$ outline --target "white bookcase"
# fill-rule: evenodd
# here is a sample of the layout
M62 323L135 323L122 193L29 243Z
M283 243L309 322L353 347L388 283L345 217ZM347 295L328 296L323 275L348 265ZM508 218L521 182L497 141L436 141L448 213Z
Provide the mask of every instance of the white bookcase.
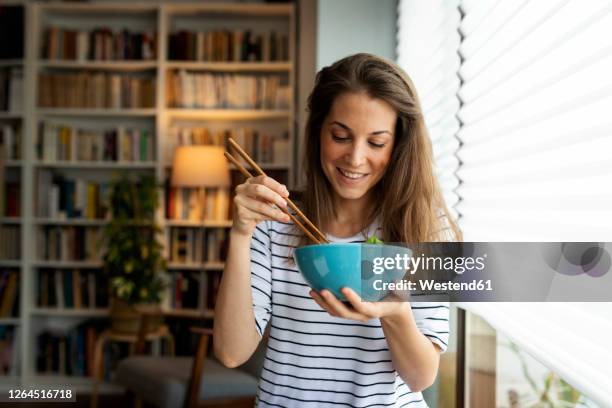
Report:
M1 224L21 225L22 256L20 260L0 261L0 266L11 266L20 269L20 317L0 320L0 325L16 325L20 327L17 348L19 352L17 377L0 377L0 389L16 386L66 386L80 392L91 392L91 380L87 377L38 374L36 367L38 334L49 329L66 330L88 319L107 319L108 309L72 309L39 307L37 297L37 281L41 268L75 269L100 271L100 261L51 261L38 259L37 231L46 226L102 228L107 221L95 219L58 219L40 216L37 212L37 179L41 172L89 177L93 180L109 180L115 170L124 170L153 175L160 183L167 179L172 166L167 151L173 143L171 129L175 126L201 126L216 129L244 126L288 133L289 155L283 162L264 163L264 169L283 173L291 187L295 181L293 157L295 146L295 13L293 4L237 3L163 3L145 2L43 3L16 1L25 8L25 58L18 61L0 61L0 65L12 64L23 67L24 77L23 112L0 113L0 121L22 121L22 160L5 163L18 170L21 181L21 217L13 219L0 219ZM286 109L199 109L169 107L166 96L167 73L176 70L205 73L253 75L280 75L290 90L289 103ZM119 162L47 161L38 159L36 149L39 124L44 122L103 129L118 125L147 127L155 137L155 157L153 161ZM38 107L38 75L45 72L97 72L147 75L155 79L155 105L150 108L116 109L56 108ZM169 35L178 30L205 31L214 29L263 31L275 30L288 36L289 61L273 62L210 62L169 60L167 54ZM48 25L84 30L105 26L113 29L150 30L157 33L156 59L141 61L75 61L43 59L41 52L44 30ZM165 219L164 193L160 193L161 205L156 217L163 228L167 256L171 231L175 228L196 228L202 231L229 228L231 221L211 221L199 222ZM177 272L195 274L202 282L208 273L220 273L224 262L182 263L168 262L168 273ZM201 303L196 310L166 309L167 316L213 319L213 311ZM100 391L112 392L119 391L115 385L107 384Z

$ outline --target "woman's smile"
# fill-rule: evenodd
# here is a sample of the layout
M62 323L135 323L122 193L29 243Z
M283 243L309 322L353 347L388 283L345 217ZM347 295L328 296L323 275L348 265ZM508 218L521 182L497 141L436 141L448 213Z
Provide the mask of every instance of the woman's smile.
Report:
M352 185L360 182L364 180L369 174L360 172L350 171L340 167L336 167L340 175L340 179L344 184Z

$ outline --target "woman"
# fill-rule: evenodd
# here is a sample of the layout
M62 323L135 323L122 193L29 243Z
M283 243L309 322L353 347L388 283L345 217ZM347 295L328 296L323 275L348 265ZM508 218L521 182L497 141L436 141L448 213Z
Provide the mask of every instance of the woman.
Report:
M437 374L440 353L445 350L448 338L448 303L361 302L358 295L348 288L342 289L351 306L342 302L326 289L318 293L311 290L290 260L294 248L308 242L277 206L285 206L289 193L286 187L269 178L255 176L236 188L234 220L226 265L217 300L214 333L215 354L225 366L234 367L246 361L256 348L266 327L270 326L268 346L258 392L258 406L345 406L364 407L393 406L427 407L420 392L432 384ZM459 238L457 228L448 215L433 173L431 148L415 89L407 75L394 64L369 54L358 54L343 59L320 71L308 102L309 114L306 131L305 164L307 184L299 204L307 216L324 231L331 242L358 242L373 234L388 242L415 243Z

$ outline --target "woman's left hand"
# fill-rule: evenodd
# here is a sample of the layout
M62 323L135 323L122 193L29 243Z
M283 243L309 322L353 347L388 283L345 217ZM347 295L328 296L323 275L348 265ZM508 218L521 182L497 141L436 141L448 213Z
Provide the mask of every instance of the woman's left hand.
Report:
M331 291L324 289L319 293L313 290L310 291L310 295L320 307L327 311L330 315L343 318L366 322L375 318L393 317L405 313L410 310L410 306L409 302L366 302L362 301L359 295L352 289L346 287L341 289L342 293L350 303L351 308L338 299Z

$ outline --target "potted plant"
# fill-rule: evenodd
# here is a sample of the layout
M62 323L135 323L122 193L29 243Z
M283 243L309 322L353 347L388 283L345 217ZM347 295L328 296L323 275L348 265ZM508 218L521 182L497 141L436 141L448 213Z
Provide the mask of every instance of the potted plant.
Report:
M136 180L123 173L119 178L114 180L109 187L109 204L110 219L102 233L102 242L104 246L103 264L104 270L108 277L111 294L111 318L113 330L120 332L135 333L139 330L141 313L159 310L162 292L165 286L159 273L166 268L166 262L163 256L163 245L159 242L160 226L156 223L155 215L159 202L157 186L154 178L147 176ZM150 328L155 330L155 324L150 324Z

